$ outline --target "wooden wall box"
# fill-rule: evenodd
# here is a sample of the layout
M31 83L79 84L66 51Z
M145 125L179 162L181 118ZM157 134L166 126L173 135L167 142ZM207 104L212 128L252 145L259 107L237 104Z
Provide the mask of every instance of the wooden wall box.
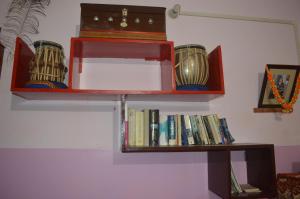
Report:
M162 7L135 6L129 5L119 5L99 4L95 4L81 3L80 37L90 37L113 38L141 39L154 40L166 40L166 33L165 12L166 8Z

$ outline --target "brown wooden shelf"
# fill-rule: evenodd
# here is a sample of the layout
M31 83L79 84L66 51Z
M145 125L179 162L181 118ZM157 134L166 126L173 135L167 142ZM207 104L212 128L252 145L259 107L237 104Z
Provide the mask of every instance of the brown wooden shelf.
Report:
M143 147L129 146L127 147L123 146L122 148L122 152L127 153L132 153L159 152L199 152L216 151L220 151L224 150L235 151L249 149L255 149L273 147L273 144L260 144L244 143L240 143L238 144L229 144L225 145L221 144L217 145L202 145L182 146L168 146L148 147Z
M122 152L127 153L170 152L207 152L208 170L208 184L209 190L213 192L222 198L242 199L249 198L274 198L276 195L276 173L275 169L274 146L273 144L264 144L242 143L235 143L237 144L219 145L204 145L182 146L145 147L136 147L132 146L128 147L122 146ZM231 151L241 151L245 152L245 157L247 173L247 183L251 184L261 189L263 191L258 194L248 194L244 193L236 194L231 194Z
M278 112L282 112L282 109L280 108L255 108L253 109L254 113L263 113Z

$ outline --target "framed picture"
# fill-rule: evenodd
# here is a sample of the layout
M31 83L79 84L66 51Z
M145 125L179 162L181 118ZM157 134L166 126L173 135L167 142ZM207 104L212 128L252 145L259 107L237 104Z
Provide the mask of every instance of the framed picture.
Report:
M273 75L273 79L281 96L282 96L285 101L289 102L293 96L297 80L298 75L300 68L300 66L296 65L274 65L268 64L267 66L272 74ZM258 106L260 108L278 108L282 106L276 101L276 100L273 94L270 83L269 82L267 76L267 72L265 71L263 82L261 90L260 95Z

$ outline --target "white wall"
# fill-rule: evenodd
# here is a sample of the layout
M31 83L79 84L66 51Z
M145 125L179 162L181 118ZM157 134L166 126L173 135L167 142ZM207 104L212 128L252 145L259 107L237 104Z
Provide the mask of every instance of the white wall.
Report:
M274 24L179 16L176 20L167 17L167 32L168 40L173 40L175 45L191 43L202 44L210 51L218 45L222 45L225 85L225 95L208 103L185 103L181 102L167 103L157 102L149 103L144 101L144 105L153 106L157 105L166 111L176 111L185 112L191 110L200 114L216 113L227 118L232 133L238 142L248 142L271 143L278 145L298 145L300 141L298 122L300 121L300 102L296 103L293 114L253 113L253 108L257 106L259 91L259 77L263 73L265 64L298 64L295 39L291 26ZM4 63L0 84L0 148L93 148L110 150L117 145L118 140L116 134L118 130L117 102L65 101L54 102L50 101L26 101L10 93L10 86L12 67L11 63ZM226 14L262 17L293 20L300 22L300 2L296 0L232 0L222 1L218 0L168 1L155 0L151 1L140 0L130 1L106 1L52 0L50 5L47 9L47 18L40 17L40 34L32 36L33 41L41 39L56 41L64 46L66 55L69 56L69 39L78 35L80 16L80 2L142 5L171 7L177 3L181 4L182 10ZM9 1L2 0L0 4L0 25L4 23L4 18Z

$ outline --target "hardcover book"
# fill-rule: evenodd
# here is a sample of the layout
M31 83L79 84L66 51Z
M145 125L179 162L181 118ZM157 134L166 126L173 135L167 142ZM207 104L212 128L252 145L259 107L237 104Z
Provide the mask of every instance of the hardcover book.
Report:
M175 119L174 115L168 115L167 120L168 118L168 142L170 146L175 146L176 144L176 140Z
M262 191L260 189L256 187L249 184L241 184L240 186L243 191L243 192L248 193L259 193Z
M184 118L186 133L188 141L188 145L194 145L195 143L192 131L191 123L190 120L189 115L184 115Z
M128 108L128 139L129 137L128 144L130 146L135 146L136 142L136 126L135 121L136 123L136 117L135 119L136 115L136 110L132 108Z
M159 118L160 122L159 123L159 135L160 133L159 140L159 145L162 146L167 146L168 144L168 116L163 114L161 114Z
M136 115L135 119L136 119L135 125L136 141L135 145L138 146L144 146L144 113L141 111L136 111Z
M190 116L190 120L192 129L192 133L194 138L195 144L200 145L204 144L203 143L200 137L199 132L198 126L196 120L196 116L194 115L190 115L189 118Z
M126 101L122 101L121 104L121 138L122 142L121 143L127 147L128 145L128 109Z
M209 139L208 137L206 128L202 118L202 116L198 115L197 114L196 120L198 127L199 132L201 139L203 142L203 143L207 145L208 144L210 144Z
M208 137L209 139L210 144L216 144L213 134L213 133L210 126L207 116L203 116L202 118L206 128Z
M143 110L144 116L144 146L148 147L149 145L149 109L145 109Z
M149 138L150 146L158 146L159 144L159 110L157 109L153 110L152 108L150 111L149 109Z
M219 138L219 142L222 144L225 144L225 137L220 125L220 120L218 116L219 115L213 114L212 117L213 115L216 130Z
M182 145L188 145L187 132L186 128L185 123L184 115L180 115L181 119L181 125L182 139Z
M231 185L232 183L231 192L234 193L242 193L242 189L240 185L237 180L232 167L231 165Z
M180 146L182 145L182 129L181 120L181 116L177 114L176 117L176 130L177 134L176 135L177 145Z
M215 142L215 144L222 144L222 140L219 132L219 129L215 121L215 116L213 115L209 115L207 116L208 120L208 123L210 127L213 137L213 138Z
M220 118L220 127L222 130L224 134L225 138L226 139L228 144L233 143L235 140L231 134L228 127L227 123L226 118Z

